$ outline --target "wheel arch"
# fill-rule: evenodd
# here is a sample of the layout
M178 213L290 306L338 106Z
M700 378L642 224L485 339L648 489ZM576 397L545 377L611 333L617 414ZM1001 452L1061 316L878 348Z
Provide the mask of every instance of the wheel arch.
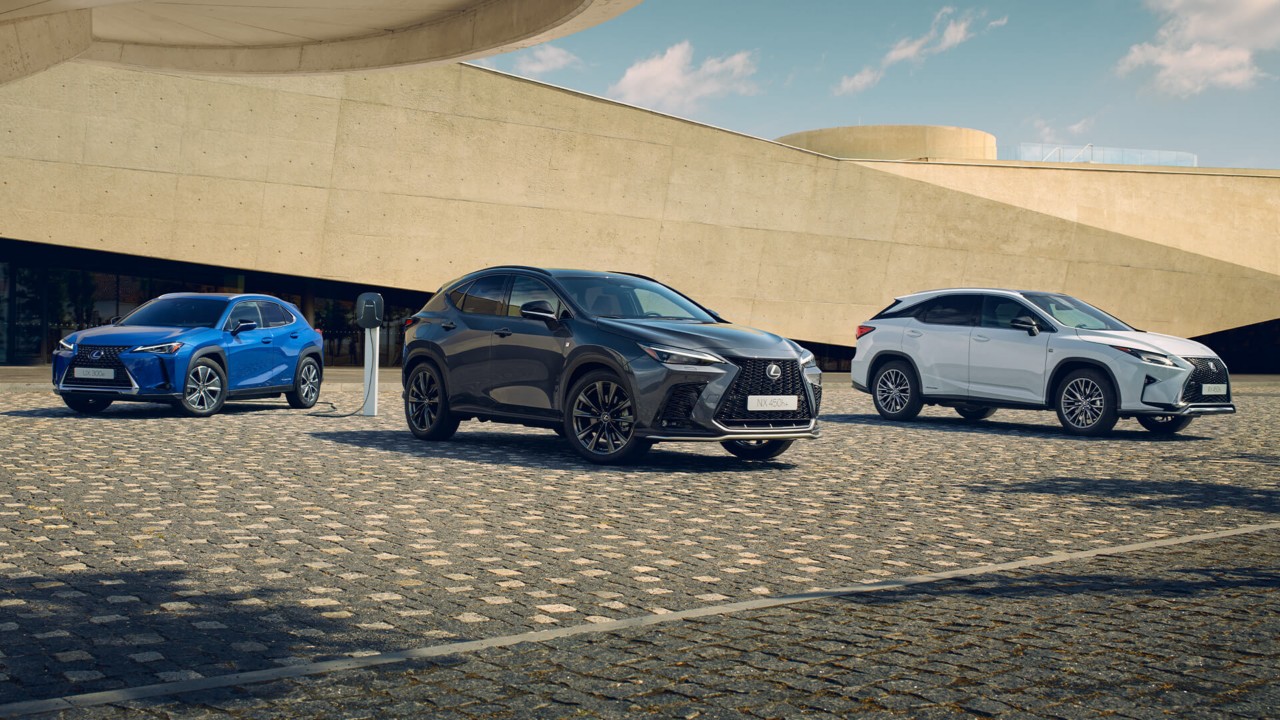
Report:
M189 369L198 360L207 358L219 365L225 375L229 375L229 370L227 357L224 350L218 346L210 346L196 350L193 352L188 361L187 368Z
M318 367L321 381L323 381L325 371L322 352L317 347L308 347L300 352L295 369L295 380L299 375L300 370L304 361L308 358L315 358Z
M615 359L605 355L596 353L582 354L569 362L566 366L558 395L559 401L559 410L563 411L568 402L568 394L581 377L595 370L606 370L616 375L624 385L634 400L635 392L630 376L623 368L624 366Z
M408 348L402 370L402 387L407 385L409 377L417 366L427 363L433 365L447 383L447 372L443 352L439 347L429 343L420 342L412 345Z
M869 370L867 378L868 386L873 388L876 374L882 366L895 360L901 360L907 363L915 377L917 384L920 384L920 373L916 365L909 355L897 350L886 350L875 355L870 362ZM921 385L921 391L923 394L923 388Z
M1050 408L1056 408L1056 398L1060 386L1065 377L1074 371L1081 369L1099 370L1110 384L1116 398L1117 408L1123 405L1120 385L1111 369L1101 362L1085 358L1074 357L1060 361L1050 375L1049 381L1046 385L1046 392L1045 405Z

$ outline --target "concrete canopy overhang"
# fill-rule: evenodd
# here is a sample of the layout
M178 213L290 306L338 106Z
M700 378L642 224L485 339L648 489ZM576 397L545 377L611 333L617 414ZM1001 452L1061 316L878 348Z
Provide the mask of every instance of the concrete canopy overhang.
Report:
M28 28L28 49L39 40L58 42L56 34L31 32L32 27L59 16L91 14L91 41L76 49L82 59L163 70L223 74L291 74L362 70L470 59L514 50L552 40L604 22L639 4L640 0L259 0L238 0L234 3L191 0L0 0L0 30L6 24ZM0 82L38 71L15 66Z

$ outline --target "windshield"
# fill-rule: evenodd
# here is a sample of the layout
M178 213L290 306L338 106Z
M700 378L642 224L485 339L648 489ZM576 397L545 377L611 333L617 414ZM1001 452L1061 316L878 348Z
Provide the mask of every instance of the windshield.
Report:
M218 322L226 307L228 300L224 298L204 298L187 297L183 298L163 298L150 301L137 309L122 320L118 325L125 326L143 326L188 328L203 327L214 327Z
M685 320L707 323L717 322L714 318L692 301L660 283L631 276L611 276L607 277L576 277L560 278L561 283L576 303L590 313L600 317L635 319L639 318Z
M1024 297L1036 306L1047 313L1058 322L1068 327L1081 329L1119 331L1131 331L1133 328L1114 317L1078 299L1063 295L1024 293Z

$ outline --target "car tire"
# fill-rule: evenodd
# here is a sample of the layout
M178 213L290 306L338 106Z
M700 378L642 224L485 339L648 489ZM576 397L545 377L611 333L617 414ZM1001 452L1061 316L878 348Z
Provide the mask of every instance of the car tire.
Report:
M208 358L200 358L191 363L187 369L180 398L177 404L187 414L194 417L205 417L213 415L221 410L225 402L227 385L226 374L220 365Z
M630 393L619 377L610 371L596 370L586 374L575 383L568 393L563 424L566 439L574 451L583 458L596 464L619 464L634 460L649 450L653 443L635 436L636 421L634 404Z
M768 460L778 457L790 448L795 440L733 440L720 443L728 452L740 458L748 460Z
M1194 418L1187 416L1145 415L1139 415L1135 418L1144 428L1153 433L1163 435L1172 435L1186 428Z
M113 399L81 395L61 395L66 406L77 413L90 415L99 413L105 410L113 403Z
M306 357L299 365L294 389L285 395L290 407L297 409L310 409L317 403L321 387L322 377L319 363L312 357Z
M920 385L913 368L907 362L900 360L893 360L879 367L875 373L872 383L872 398L877 412L885 419L896 421L904 421L913 419L918 415L923 405Z
M979 406L963 406L955 408L956 412L964 419L970 421L979 421L984 420L992 416L996 412L996 408Z
M435 366L429 363L423 363L413 369L405 386L405 417L410 430L416 437L423 440L442 441L450 439L457 432L459 421L449 408L447 392L439 371Z
M1118 419L1118 404L1115 391L1110 382L1101 371L1090 369L1078 369L1069 373L1057 386L1055 406L1060 423L1069 434L1081 436L1095 436L1107 433L1114 427Z

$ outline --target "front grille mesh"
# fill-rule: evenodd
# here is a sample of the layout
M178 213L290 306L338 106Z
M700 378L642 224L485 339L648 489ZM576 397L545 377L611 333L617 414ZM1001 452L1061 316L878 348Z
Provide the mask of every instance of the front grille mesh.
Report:
M118 356L130 346L98 346L78 345L74 357L64 378L64 384L85 387L120 388L128 388L132 386L127 371ZM111 369L115 371L113 379L78 378L74 375L77 367L88 368ZM96 359L92 356L100 350L101 356Z
M716 420L726 427L746 428L785 427L807 426L813 415L805 388L806 384L798 360L782 360L727 358L741 369L721 404L715 416ZM747 398L752 395L794 395L798 397L798 408L793 411L774 411L752 412L747 409ZM777 364L783 373L777 380L770 380L765 372L771 364Z
M1182 399L1184 403L1225 403L1230 401L1229 377L1225 364L1218 358L1206 358L1188 357L1183 359L1192 364L1195 368L1187 380L1183 388ZM1227 385L1227 394L1206 395L1202 393L1201 389L1204 384L1222 384Z

